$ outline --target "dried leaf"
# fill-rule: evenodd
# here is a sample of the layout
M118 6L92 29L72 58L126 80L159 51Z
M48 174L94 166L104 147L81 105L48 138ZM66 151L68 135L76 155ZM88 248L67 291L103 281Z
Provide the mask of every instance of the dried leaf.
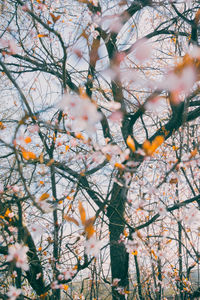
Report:
M43 151L39 156L40 165L41 164L45 163L44 162L43 155Z
M78 226L79 226L79 224L77 220L72 217L65 215L64 218L66 221L71 222Z
M40 196L39 201L43 201L49 198L50 195L47 193L45 193Z
M50 159L47 163L46 166L50 166L54 163L54 159Z
M85 226L85 230L86 238L89 239L92 237L95 232L94 226L93 226L95 219L95 217L93 217L91 218L87 220L86 219Z
M59 20L61 16L59 15L60 16L56 16L52 13L50 13L50 15L54 23L55 23Z
M198 152L197 148L195 148L190 154L190 158L191 158L195 157Z
M176 178L171 178L169 182L171 184L177 184L178 183L178 179Z

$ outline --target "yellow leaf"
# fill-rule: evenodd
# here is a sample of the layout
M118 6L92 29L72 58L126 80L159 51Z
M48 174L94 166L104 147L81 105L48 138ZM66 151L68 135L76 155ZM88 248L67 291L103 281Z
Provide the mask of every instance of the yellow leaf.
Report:
M134 152L136 150L134 141L131 137L130 135L129 135L126 141L129 148Z
M86 219L86 213L84 208L81 202L79 200L79 211L81 219L82 225L85 225Z
M49 198L50 195L47 193L45 193L40 196L39 201L43 201Z

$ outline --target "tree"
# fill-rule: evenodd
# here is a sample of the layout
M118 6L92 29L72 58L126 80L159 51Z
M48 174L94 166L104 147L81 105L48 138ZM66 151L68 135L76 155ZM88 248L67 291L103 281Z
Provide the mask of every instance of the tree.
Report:
M200 10L198 1L168 1L158 2L149 0L131 1L80 0L74 1L28 0L1 0L0 58L1 84L1 120L0 124L1 160L0 220L1 224L1 299L84 299L108 299L109 294L114 299L163 299L169 295L174 295L180 299L193 299L200 295L199 280L195 285L191 280L192 270L199 271L199 209L200 205L199 186L199 109L200 50L199 46Z

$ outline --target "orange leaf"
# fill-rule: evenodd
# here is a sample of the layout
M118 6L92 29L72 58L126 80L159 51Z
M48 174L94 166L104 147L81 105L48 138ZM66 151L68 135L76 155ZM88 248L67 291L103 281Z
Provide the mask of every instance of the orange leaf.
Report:
M95 219L95 217L93 217L91 218L87 220L86 219L85 226L85 230L86 238L89 239L90 239L95 232L94 226L93 226Z
M151 252L156 260L158 259L158 258L153 249L152 248Z
M79 200L79 211L81 219L82 225L85 225L86 221L86 213L84 208L81 202Z
M31 138L30 137L26 137L24 141L26 142L24 143L28 143L27 144L31 142Z
M76 138L79 139L84 140L84 138L82 134L80 133L76 133Z
M134 152L136 150L134 141L131 137L130 135L129 135L126 141L129 148Z
M162 136L155 136L157 137L153 140L152 144L155 144L158 148L164 141L164 137Z
M66 221L71 222L78 226L79 226L79 224L77 220L72 217L70 217L66 215L65 214L64 218Z
M148 155L151 155L152 151L151 153L151 144L147 139L143 144L143 148L144 152Z
M64 290L67 291L69 287L68 285L64 284L63 287Z
M37 37L40 38L44 37L48 37L48 34L38 34Z
M0 130L2 130L6 128L2 122L0 122Z
M45 193L41 195L39 199L39 201L43 201L49 198L49 194L47 193Z
M25 151L22 151L23 158L26 160L35 159L36 159L36 155L32 152L28 151L23 150Z
M9 209L8 207L4 215L5 217L9 217L8 216L11 212Z
M123 164L119 163L115 163L115 165L114 165L116 168L123 169L125 168Z
M146 154L147 155L151 156L155 151L164 141L165 140L163 136L156 136L154 140L153 140L151 144L150 141L146 140L143 144L143 149Z

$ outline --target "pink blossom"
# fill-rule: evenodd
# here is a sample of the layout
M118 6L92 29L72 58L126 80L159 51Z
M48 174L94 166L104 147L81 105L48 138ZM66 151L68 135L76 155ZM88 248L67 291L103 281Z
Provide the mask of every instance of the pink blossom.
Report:
M18 50L17 46L13 40L5 40L1 38L0 41L0 47L4 48L8 48L8 50L9 50L11 54L15 54L19 51Z
M65 112L69 112L72 119L72 130L76 131L85 130L89 133L91 133L95 131L95 124L101 120L101 114L98 112L95 104L91 102L89 98L81 96L75 95L65 94L62 100L59 105L60 109L61 109Z
M42 275L41 271L40 273L37 273L36 278L37 281Z
M9 299L9 300L13 300L17 299L17 298L21 293L21 289L18 289L13 286L10 286L8 293L7 291L7 295Z
M15 186L12 186L12 189L14 193L18 193L20 189L17 185L13 185Z
M184 215L183 220L186 224L190 226L191 225L199 222L200 218L200 214L198 210L199 209L197 209L193 207L193 208L188 209L190 210L185 211Z
M167 211L165 206L162 204L158 204L156 208L156 212L159 213L160 216L162 217L167 215Z
M67 269L62 272L64 276L65 281L66 280L70 279L74 276L75 272L75 271L71 269Z
M151 47L150 43L147 43L148 39L144 38L135 43L132 48L132 51L134 51L134 55L137 60L141 63L150 58L152 53L152 45Z
M7 259L8 262L13 261L16 263L16 267L21 268L26 271L29 269L28 263L27 260L27 256L26 254L28 250L28 247L26 246L24 246L18 243L15 244L10 246L9 247Z
M112 111L115 111L120 109L121 107L121 103L113 101L111 101L109 102L105 103L104 102L103 107Z
M125 246L126 247L126 251L131 254L137 251L138 251L138 249L141 245L139 244L141 243L136 240L128 240Z
M101 241L98 241L94 238L90 238L86 243L86 254L94 256L98 256L101 246Z
M117 111L115 112L114 112L109 116L109 120L113 122L120 123L121 123L121 122L123 118L123 113L121 111Z
M51 285L51 287L53 290L56 289L60 289L60 285L59 285L57 280L55 281L53 281Z
M114 278L112 283L111 286L117 286L120 280L119 278Z
M30 133L34 133L39 131L39 127L36 123L35 125L32 125L28 127L28 129Z

